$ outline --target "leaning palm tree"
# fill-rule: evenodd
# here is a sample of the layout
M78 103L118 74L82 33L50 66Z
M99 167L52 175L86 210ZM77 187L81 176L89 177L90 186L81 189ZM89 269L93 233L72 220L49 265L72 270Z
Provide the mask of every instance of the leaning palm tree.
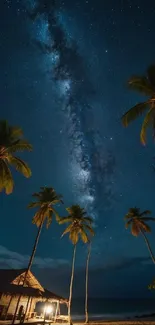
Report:
M146 142L146 133L148 128L151 127L153 132L153 137L155 137L155 65L151 65L147 70L147 72L146 76L133 76L133 77L129 79L128 84L129 88L130 88L137 91L141 93L147 97L145 101L137 104L128 111L122 116L122 122L125 127L127 127L129 123L141 116L145 111L146 113L142 126L140 136L141 141L145 146Z
M149 233L151 232L151 228L150 227L147 223L149 221L155 221L155 218L146 216L151 214L149 213L152 213L148 210L146 210L142 212L140 212L140 209L135 207L136 208L130 208L128 213L125 215L126 225L126 230L130 225L131 227L131 232L133 236L137 236L141 234L142 235L144 239L148 249L153 262L154 264L155 262L155 258L152 251L151 247L145 233Z
M43 225L46 221L46 225L47 229L48 229L52 221L53 215L55 215L56 219L58 222L60 218L57 212L54 207L56 204L63 203L62 200L62 196L57 194L53 188L45 187L41 187L39 192L35 193L32 195L36 200L32 202L27 206L30 208L37 208L37 210L32 220L32 223L36 225L38 229L38 231L35 240L32 252L25 275L24 277L22 286L24 286L26 282L27 275L31 268L35 255L40 236ZM18 307L20 302L21 296L19 296L16 307L12 323L13 325L15 320Z
M87 243L89 242L89 237L88 233L93 233L91 226L93 220L89 217L86 215L86 211L78 205L73 205L65 210L70 214L66 217L62 218L59 220L59 224L70 223L64 231L62 235L63 236L68 233L69 233L69 238L74 246L72 264L72 268L70 286L69 300L68 307L68 316L69 322L71 325L71 309L72 293L74 274L75 258L76 254L76 250L77 244L80 238L82 242Z
M32 202L27 206L30 208L37 208L37 211L34 216L32 220L32 223L36 225L38 228L38 232L35 241L31 257L29 262L28 269L30 269L35 255L39 239L43 225L46 221L46 228L48 229L52 221L53 217L54 214L56 218L57 223L58 222L60 218L58 213L57 212L54 207L57 204L63 203L62 199L62 195L57 194L55 190L51 187L41 187L39 192L32 194L33 197L37 200Z
M12 193L13 189L14 183L10 167L11 166L16 167L14 168L25 176L25 177L29 178L31 175L31 171L27 164L21 159L17 156L16 157L15 153L25 151L32 151L32 145L27 141L23 138L23 132L21 128L13 126L10 126L6 120L1 120L0 123L0 191L1 191L5 190L6 194L8 194Z

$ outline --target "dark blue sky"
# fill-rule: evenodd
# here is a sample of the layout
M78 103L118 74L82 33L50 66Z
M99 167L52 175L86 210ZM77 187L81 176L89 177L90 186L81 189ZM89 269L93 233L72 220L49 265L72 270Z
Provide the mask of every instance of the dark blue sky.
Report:
M51 17L48 12L41 15L34 21L29 19L22 1L9 0L0 5L0 57L1 117L9 120L10 124L20 125L23 129L25 136L34 146L33 152L22 156L29 162L32 169L32 178L27 180L14 172L15 188L13 194L9 196L1 194L0 207L1 218L0 237L0 266L5 267L21 267L25 266L33 244L36 228L30 223L34 213L26 208L34 191L38 191L40 186L49 185L64 195L65 207L77 202L85 207L95 220L96 234L93 245L90 273L91 278L90 295L101 296L148 296L147 285L152 280L153 270L143 238L133 238L124 228L123 218L129 207L135 206L155 212L153 196L155 183L155 175L151 167L154 154L152 139L148 136L148 142L145 148L139 143L140 121L136 121L127 129L123 128L120 121L121 115L134 104L143 98L128 90L126 86L127 79L133 74L144 74L148 65L154 63L155 55L154 35L155 25L155 5L153 0L143 1L112 0L108 1L93 0L65 1L58 1L51 14L56 16L57 30L48 31ZM59 293L66 294L68 289L69 271L72 254L72 247L67 238L59 240L62 230L53 222L50 229L43 231L37 252L35 271L44 284ZM79 245L76 264L77 295L81 294L82 282L77 280L84 276L85 250L83 246ZM65 46L49 54L39 49L38 41L50 44L58 40L58 32L60 32ZM63 72L66 76L65 80L54 80L54 68L60 59ZM155 248L154 235L149 235L153 250ZM28 9L36 4L32 1L24 1L29 4ZM129 286L131 279L134 286ZM60 210L63 215L66 211Z

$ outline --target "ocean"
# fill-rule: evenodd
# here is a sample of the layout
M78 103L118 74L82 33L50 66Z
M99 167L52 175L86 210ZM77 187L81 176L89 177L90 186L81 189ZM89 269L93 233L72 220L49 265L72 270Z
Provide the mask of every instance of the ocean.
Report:
M155 299L112 299L92 298L94 299L89 299L88 304L89 319L91 320L112 319L121 319L132 318L137 316L148 315L154 313L155 313ZM71 311L73 320L82 320L85 318L84 313L84 300L83 298L73 299Z

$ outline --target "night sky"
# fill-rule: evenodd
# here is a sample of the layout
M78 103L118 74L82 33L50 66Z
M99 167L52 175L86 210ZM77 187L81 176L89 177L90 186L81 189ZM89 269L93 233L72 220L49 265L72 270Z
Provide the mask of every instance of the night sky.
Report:
M94 217L96 234L93 243L90 271L90 296L117 297L150 296L147 286L155 273L149 254L142 238L133 238L129 231L125 230L123 217L130 207L137 206L142 209L150 209L155 217L154 197L155 175L152 166L154 154L153 141L149 134L146 148L141 145L139 137L141 120L135 122L125 130L121 124L121 116L124 112L143 98L128 89L126 84L129 77L135 74L144 74L148 66L155 61L155 43L154 39L155 23L155 4L153 0L74 0L57 0L50 10L38 10L36 19L27 14L37 8L37 3L32 0L2 0L0 6L0 59L1 119L7 119L10 124L21 126L27 139L33 144L34 149L32 153L27 153L22 155L32 168L32 177L28 180L14 172L15 186L14 193L8 196L1 194L0 205L1 222L0 229L0 267L9 268L26 267L36 233L36 227L30 223L34 212L27 208L32 193L38 191L40 186L51 186L64 196L65 207L57 209L64 216L66 207L77 203L86 208L89 214ZM44 229L39 244L33 270L43 284L57 293L67 296L73 247L67 238L60 239L63 227L53 222L49 230ZM84 294L84 271L86 255L86 247L80 243L77 254L74 294L79 296ZM152 247L155 253L154 226L152 224L152 232L149 236ZM60 59L63 78L56 71ZM56 27L52 28L51 20L55 17ZM51 50L51 45L55 42L57 46L56 50Z

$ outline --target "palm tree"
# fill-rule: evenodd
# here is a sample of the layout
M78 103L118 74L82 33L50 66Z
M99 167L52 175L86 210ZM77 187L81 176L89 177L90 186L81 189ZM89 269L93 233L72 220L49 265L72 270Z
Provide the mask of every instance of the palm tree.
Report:
M32 220L32 223L36 225L38 229L37 235L35 240L32 252L27 269L25 273L25 274L22 286L26 285L25 284L28 273L31 268L35 255L40 236L43 225L46 221L46 225L47 229L48 229L52 221L53 215L55 215L56 219L58 222L60 218L57 212L54 208L54 205L61 203L63 203L62 198L62 196L57 194L53 188L45 187L41 187L40 192L34 193L32 196L37 199L28 205L29 208L38 208L38 209L34 216ZM12 323L13 325L15 320L18 307L20 302L21 296L19 296L16 307Z
M54 207L54 205L61 203L63 203L62 199L62 195L57 194L53 188L51 187L41 187L39 192L32 194L33 197L36 198L36 201L32 202L27 206L30 208L38 208L38 209L34 216L32 220L32 223L36 225L38 227L38 231L34 245L31 257L29 262L28 269L30 269L35 255L39 239L43 225L46 221L46 228L48 229L52 221L53 215L55 215L56 219L57 223L58 222L60 218L58 213L57 212Z
M127 127L130 122L131 122L140 116L146 111L146 115L143 122L140 135L141 142L145 145L146 143L146 134L148 127L151 127L153 131L153 139L155 136L155 65L151 65L147 70L147 75L145 76L133 76L133 77L129 79L128 84L129 88L130 88L137 91L141 93L147 97L145 101L137 104L128 111L122 116L122 122L125 127Z
M23 138L23 133L22 129L18 127L10 126L6 120L1 120L0 123L0 191L1 191L5 190L6 194L8 194L12 193L13 189L14 183L11 171L9 166L13 166L18 171L28 178L31 176L31 171L27 164L22 160L14 154L17 152L28 151L32 151L32 145L24 139Z
M155 258L151 249L151 247L145 233L149 233L151 232L151 228L150 227L147 223L149 221L155 221L155 218L149 217L147 217L148 214L149 216L151 212L148 210L146 210L142 212L140 212L140 209L135 207L136 208L130 208L128 213L126 214L125 219L127 220L126 223L126 230L130 225L131 227L131 232L133 236L137 236L141 234L142 235L144 239L150 254L152 259L153 263L155 263Z
M62 235L63 236L68 233L69 233L69 238L74 246L72 264L72 268L70 286L69 300L68 307L68 316L69 322L71 325L71 309L72 293L74 274L75 259L76 253L76 247L79 240L79 238L83 241L81 242L87 243L89 242L89 238L88 233L94 234L92 229L91 226L93 220L89 217L86 215L86 211L78 205L73 205L65 210L70 214L66 217L62 218L59 220L59 224L70 223L64 231Z

